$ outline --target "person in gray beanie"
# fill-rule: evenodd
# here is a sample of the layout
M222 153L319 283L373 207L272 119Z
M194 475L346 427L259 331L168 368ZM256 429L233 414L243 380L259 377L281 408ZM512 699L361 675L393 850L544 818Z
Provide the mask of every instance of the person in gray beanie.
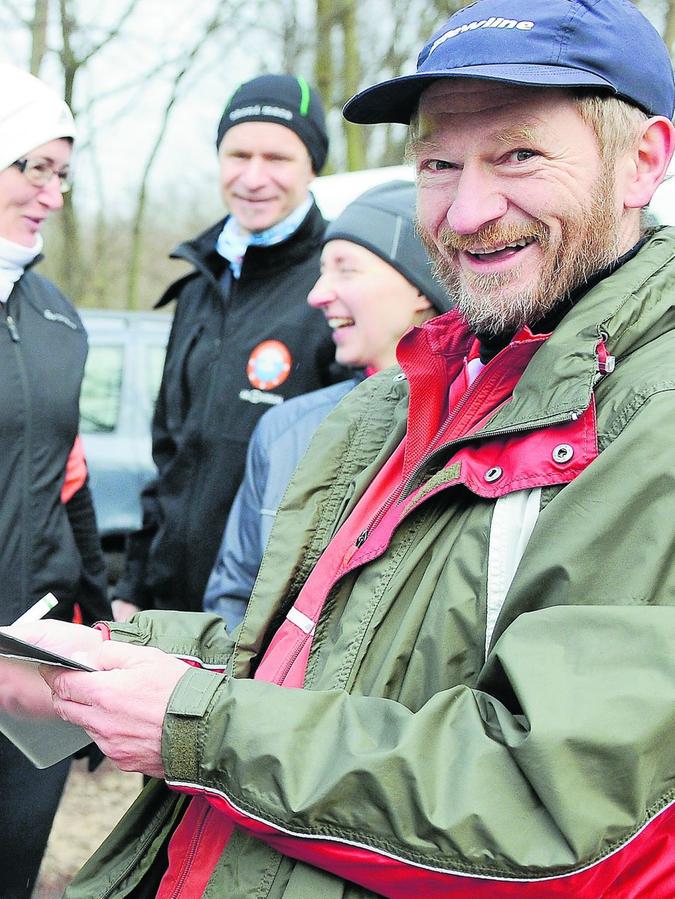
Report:
M153 425L153 452L158 474L142 493L143 526L128 537L125 571L115 587L114 611L120 621L142 608L201 610L205 585L215 559L226 517L243 474L247 443L263 411L292 397L327 385L346 375L334 367L334 346L323 316L304 302L317 276L325 223L308 187L323 165L329 146L319 94L301 77L268 73L241 84L227 102L216 132L221 190L227 216L194 239L180 245L172 255L189 263L193 271L170 286L156 305L177 304Z
M411 182L395 181L378 185L358 197L327 227L321 259L322 274L308 295L308 304L322 311L332 331L338 362L354 370L354 378L297 398L269 411L258 423L249 445L245 474L230 513L218 556L205 591L204 610L219 613L230 631L241 621L260 565L275 514L291 476L319 425L334 407L364 377L396 363L396 344L406 330L450 309L451 304L445 289L432 277L430 261L415 228L415 186Z
M63 207L63 193L68 189L70 163L76 129L70 109L51 87L19 68L7 63L0 64L0 379L4 387L0 400L0 475L4 489L0 519L0 627L14 622L48 591L60 601L52 615L71 620L76 602L87 624L110 614L104 561L98 536L84 457L78 433L80 391L87 352L87 335L74 307L54 285L33 270L43 250L42 226ZM0 735L0 891L2 899L22 899L31 895L70 764L68 758L40 771L5 735Z

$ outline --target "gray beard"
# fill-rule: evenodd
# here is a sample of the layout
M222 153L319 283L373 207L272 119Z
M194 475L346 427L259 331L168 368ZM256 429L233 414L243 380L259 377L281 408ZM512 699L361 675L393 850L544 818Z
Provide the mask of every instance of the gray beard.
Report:
M485 275L473 279L470 287L464 284L460 275L444 258L437 258L433 267L434 276L443 283L460 312L474 331L494 336L507 333L513 333L527 324L534 324L563 302L577 289L581 287L600 271L613 263L620 256L619 235L615 235L603 250L591 253L581 252L561 267L558 263L545 268L539 281L528 290L511 295L500 300L499 287L509 288L501 276ZM514 271L514 281L519 273L519 268Z
M621 255L620 220L613 203L614 189L614 172L607 165L597 180L589 205L582 213L561 223L561 236L558 246L552 248L549 229L539 222L518 226L488 225L472 236L457 235L449 229L439 231L442 250L420 229L420 235L428 250L433 264L433 274L445 287L456 306L474 331L489 336L513 333L527 324L534 324ZM509 294L509 284L517 282L523 267L517 267L507 274L495 273L471 276L468 284L456 261L457 251L483 244L487 246L512 243L521 237L536 238L545 257L540 276L529 288L519 293Z

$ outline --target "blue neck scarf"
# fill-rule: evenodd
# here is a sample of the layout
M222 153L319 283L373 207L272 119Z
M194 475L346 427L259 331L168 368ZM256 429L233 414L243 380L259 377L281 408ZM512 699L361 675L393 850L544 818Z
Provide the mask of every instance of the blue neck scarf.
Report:
M291 236L303 222L312 205L312 197L308 196L306 200L284 219L265 230L257 233L251 233L242 228L234 217L230 215L226 220L223 228L216 242L216 250L229 264L233 275L237 280L240 276L245 254L249 246L264 247L279 243Z

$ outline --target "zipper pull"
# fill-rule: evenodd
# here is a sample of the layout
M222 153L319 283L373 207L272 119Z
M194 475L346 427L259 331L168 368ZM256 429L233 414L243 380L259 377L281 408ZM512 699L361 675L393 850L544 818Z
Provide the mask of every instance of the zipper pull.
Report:
M358 537L355 543L349 547L343 557L341 564L343 568L347 567L358 549L364 544L368 536L368 529L365 529Z
M609 354L605 345L604 334L596 349L596 361L598 371L603 374L609 374L613 372L615 368L616 361L614 356Z
M14 320L11 315L7 314L6 317L6 321L7 327L11 337L12 341L16 343L20 342L20 338L19 333Z

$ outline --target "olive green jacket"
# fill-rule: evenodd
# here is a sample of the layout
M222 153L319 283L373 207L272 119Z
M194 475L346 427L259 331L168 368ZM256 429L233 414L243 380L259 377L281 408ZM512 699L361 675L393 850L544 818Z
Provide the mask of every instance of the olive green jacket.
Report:
M303 691L249 679L255 665L325 546L405 433L409 383L392 369L366 381L345 399L318 432L282 503L245 620L232 640L212 615L143 612L129 625L113 625L113 638L157 646L225 673L191 669L174 692L164 724L163 753L169 785L152 784L65 895L74 899L154 895L162 848L187 801L180 791L204 792L238 825L203 895L207 897L290 899L363 899L370 896L503 896L520 881L534 887L523 896L660 896L675 895L674 873L666 871L664 892L642 892L645 865L638 864L634 892L605 892L617 865L626 877L645 838L672 820L675 785L675 565L675 231L663 228L634 257L584 296L532 358L512 395L477 433L434 454L426 468L427 496L409 511L386 552L342 579L332 590L317 629ZM527 484L527 471L513 472L512 487L493 499L452 481L447 473L461 451L466 464L492 439L547 433L582 417L597 418L597 457L568 483ZM445 316L426 325L423 332L442 336ZM598 365L599 342L617 362Z

